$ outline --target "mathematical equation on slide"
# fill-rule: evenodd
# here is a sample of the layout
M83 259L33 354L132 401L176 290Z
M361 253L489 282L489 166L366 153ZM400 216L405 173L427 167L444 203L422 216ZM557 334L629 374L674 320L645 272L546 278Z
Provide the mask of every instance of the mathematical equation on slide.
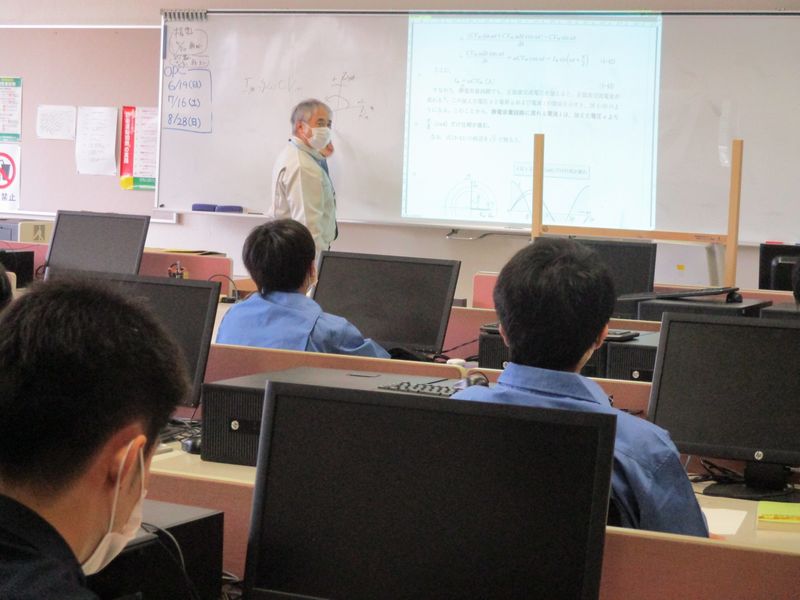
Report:
M213 124L212 101L212 80L208 50L208 36L206 31L192 26L182 25L170 29L163 68L162 115L162 129L167 129L200 133L211 133Z

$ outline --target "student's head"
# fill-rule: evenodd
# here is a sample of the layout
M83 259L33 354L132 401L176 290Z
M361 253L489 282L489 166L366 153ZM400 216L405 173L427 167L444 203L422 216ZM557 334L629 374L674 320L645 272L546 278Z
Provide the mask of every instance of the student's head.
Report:
M312 99L307 99L295 106L291 115L292 133L314 149L321 150L327 146L330 141L330 129L332 125L332 112L329 106L320 100Z
M0 313L11 302L13 295L12 285L3 265L0 265Z
M316 248L312 235L304 225L291 219L283 219L265 223L253 229L245 241L242 254L244 264L259 290L263 294L276 291L291 292L304 291L315 276L315 263Z
M159 431L189 388L181 350L150 312L138 303L96 283L74 280L60 280L37 284L8 307L0 319L0 490L11 497L49 499L42 506L54 506L79 492L85 511L74 515L73 520L86 526L71 541L78 560L85 560L108 529L114 504L114 531L119 531L140 498Z
M606 267L592 250L571 240L550 238L540 238L516 254L501 270L494 292L494 301L504 335L509 346L511 360L519 364L555 370L576 370L602 341L615 304L616 298L612 279Z

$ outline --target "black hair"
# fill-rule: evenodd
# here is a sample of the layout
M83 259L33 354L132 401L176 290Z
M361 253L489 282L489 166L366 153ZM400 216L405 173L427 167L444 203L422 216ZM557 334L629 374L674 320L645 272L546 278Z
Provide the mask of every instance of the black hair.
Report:
M594 251L571 240L551 238L538 238L535 242L522 249L503 267L494 290L494 303L509 344L511 361L519 364L555 370L570 370L576 366L595 341L609 320L614 309L616 298L612 279L606 267Z
M791 283L792 287L793 295L797 303L800 303L800 260L794 264L792 269L791 278Z
M13 295L13 289L9 278L3 265L0 265L0 312L11 302Z
M56 492L78 477L94 455L113 434L133 422L141 422L147 439L146 450L151 448L175 407L188 391L188 379L181 349L153 315L142 305L97 282L73 279L60 279L32 285L28 293L16 300L0 317L0 478L12 484L26 483L38 489Z
M253 229L245 240L242 253L243 261L251 277L262 294L277 291L295 292L301 288L307 277L316 255L316 248L311 232L302 224L289 218L265 223Z

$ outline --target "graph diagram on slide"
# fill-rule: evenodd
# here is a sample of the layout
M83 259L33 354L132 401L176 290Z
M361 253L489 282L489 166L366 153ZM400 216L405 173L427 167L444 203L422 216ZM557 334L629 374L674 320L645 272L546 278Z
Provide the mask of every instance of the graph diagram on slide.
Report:
M409 30L402 216L409 218L526 226L531 225L533 134L545 134L544 193L543 223L585 226L646 229L654 227L656 156L661 19L656 15L619 18L611 15L559 16L555 15L429 16L409 20Z

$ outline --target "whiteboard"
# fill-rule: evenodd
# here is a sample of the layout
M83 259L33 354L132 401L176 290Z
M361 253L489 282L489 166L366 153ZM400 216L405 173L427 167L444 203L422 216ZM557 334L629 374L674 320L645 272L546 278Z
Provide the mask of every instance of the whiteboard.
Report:
M289 113L298 100L319 96L333 108L335 155L329 162L337 196L337 213L339 220L394 224L427 224L480 227L481 222L401 218L409 14L218 12L197 20L193 14L165 20L162 33L161 114L157 207L187 211L193 203L237 204L262 213L270 199L272 161L290 137ZM663 18L655 173L655 228L662 230L726 232L731 138L745 139L740 239L745 242L799 238L796 195L800 146L791 139L800 124L800 80L795 62L800 53L800 22L796 15L696 15L664 14ZM544 203L558 181L545 176ZM557 147L546 140L545 169L548 173L548 148ZM530 133L537 131L537 122L531 121Z
M209 14L208 21L165 22L166 57L162 70L160 167L157 203L168 209L188 209L195 202L242 205L252 211L263 212L271 198L271 171L274 160L291 135L290 113L296 103L308 97L318 97L332 106L335 153L329 163L337 197L337 216L342 220L389 222L399 220L399 201L392 202L401 186L406 34L403 18L393 15L272 14ZM202 104L197 110L175 105L194 98Z

